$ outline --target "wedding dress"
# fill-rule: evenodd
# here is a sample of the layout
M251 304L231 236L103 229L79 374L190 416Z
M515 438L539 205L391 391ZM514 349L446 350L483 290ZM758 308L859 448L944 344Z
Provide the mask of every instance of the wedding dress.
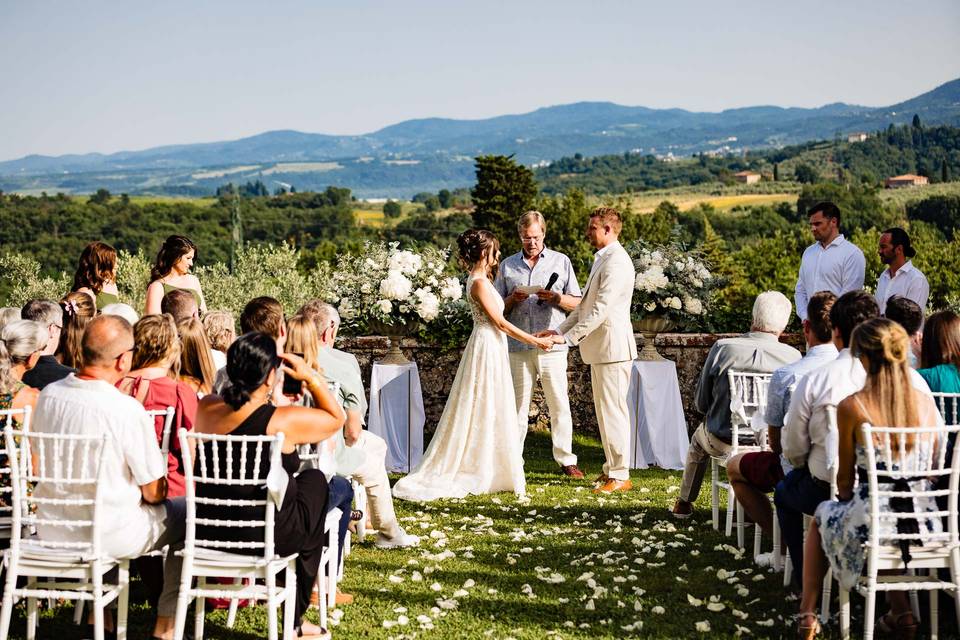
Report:
M517 427L515 398L508 356L506 335L493 325L479 304L468 294L474 326L463 353L448 399L434 435L419 465L408 475L400 479L393 488L394 496L403 500L428 501L443 498L461 498L467 495L511 491L519 495L526 494L520 438ZM470 277L467 282L468 293L474 280L482 280L482 286L488 287L502 313L503 300L488 279Z

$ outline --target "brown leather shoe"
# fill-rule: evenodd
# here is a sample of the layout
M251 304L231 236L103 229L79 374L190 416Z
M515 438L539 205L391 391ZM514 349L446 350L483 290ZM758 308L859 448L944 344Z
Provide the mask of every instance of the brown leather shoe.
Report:
M605 484L609 481L609 477L605 473L601 473L594 481L593 483L596 488L604 484Z
M576 479L583 479L584 475L582 471L575 465L566 465L561 467L561 470L564 475Z
M674 518L681 519L687 519L693 515L693 503L678 499L675 504L671 512Z
M632 483L629 479L627 480L621 481L613 479L608 479L604 484L599 487L594 489L592 493L603 494L608 494L616 492L624 492L632 489Z

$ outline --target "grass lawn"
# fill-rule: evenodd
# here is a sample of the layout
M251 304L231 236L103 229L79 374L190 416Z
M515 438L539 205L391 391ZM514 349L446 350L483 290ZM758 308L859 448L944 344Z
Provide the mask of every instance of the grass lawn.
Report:
M709 520L709 486L703 488L694 518L681 523L672 519L667 512L676 496L681 472L652 469L633 472L634 490L605 498L590 494L588 481L572 482L560 476L550 457L550 440L544 434L529 434L526 450L529 501L504 494L438 502L423 506L397 501L398 513L407 529L424 537L419 549L379 551L369 541L354 545L341 589L356 596L355 604L343 608L332 634L338 638L615 638L631 636L666 638L792 637L796 598L783 588L781 575L759 569L729 544L733 541L712 530ZM265 612L262 608L241 610L234 630L225 628L226 611L209 612L205 629L207 638L244 640L265 637ZM42 612L40 637L62 640L81 636L71 622L72 606ZM597 440L578 437L574 447L589 478L599 473L603 453ZM148 638L153 618L143 603L130 602L131 638ZM22 637L25 630L23 605L15 613L12 638ZM854 624L857 631L862 602L854 596ZM948 612L942 612L941 630L953 625ZM827 630L838 637L836 623Z

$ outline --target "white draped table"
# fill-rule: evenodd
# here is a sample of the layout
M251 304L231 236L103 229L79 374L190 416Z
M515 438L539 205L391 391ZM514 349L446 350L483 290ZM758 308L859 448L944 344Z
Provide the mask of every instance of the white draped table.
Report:
M669 360L653 361L634 360L632 368L628 399L628 405L631 418L631 435L630 468L644 469L652 465L667 469L680 469L684 467L689 440L681 399L675 363Z
M425 420L425 411L418 369L415 361L402 365L374 364L371 377L369 413L367 423L369 431L383 438L387 444L386 466L388 471L395 473L407 473L419 463L423 455L423 432Z

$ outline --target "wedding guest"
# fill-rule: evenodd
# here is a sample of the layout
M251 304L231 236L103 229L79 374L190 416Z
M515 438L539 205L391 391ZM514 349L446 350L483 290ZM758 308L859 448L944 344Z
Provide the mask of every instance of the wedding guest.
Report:
M24 377L37 363L48 342L49 334L43 325L31 320L17 319L5 325L0 332L0 409L21 409L27 406L35 407L39 394L38 390L24 382Z
M879 277L876 289L876 298L881 314L886 315L886 307L889 299L896 295L905 297L917 304L922 311L926 309L929 292L929 285L923 273L912 264L911 258L916 255L916 250L911 245L910 237L904 229L896 227L885 230L880 236L878 252L882 262L887 267Z
M32 429L38 432L68 435L106 436L109 440L100 460L106 491L98 508L102 551L106 557L132 559L167 546L163 590L159 602L153 638L171 638L183 559L174 552L182 547L185 528L185 504L183 498L167 499L166 466L158 446L153 422L136 400L121 393L115 386L130 370L134 345L133 329L119 316L101 316L91 320L82 337L82 366L77 374L47 386L39 397ZM35 490L35 497L46 499L38 507L38 516L59 519L92 520L93 488L79 490L54 483L40 483ZM41 521L37 534L42 538L65 542L76 542L64 527L47 527ZM78 497L89 500L89 504L75 505ZM92 297L78 292L81 297L93 304Z
M193 294L187 290L179 289L174 289L165 294L161 300L160 312L172 315L176 322L189 318L200 318L200 312L199 307Z
M80 368L82 361L82 337L86 326L97 314L95 303L93 298L87 294L78 292L71 292L59 302L63 312L63 326L56 355L60 362L65 366L73 368Z
M836 359L838 351L832 340L832 326L830 322L830 312L836 298L831 292L818 292L811 297L803 327L807 350L803 358L778 369L772 374L767 393L767 404L764 410L764 420L768 426L768 451L759 451L740 454L729 459L726 466L727 476L738 503L742 505L746 515L766 533L772 536L773 514L767 494L772 492L777 484L792 467L782 454L781 433L792 390L803 376L825 364ZM762 565L765 561L758 557L757 562Z
M211 393L216 377L216 371L211 354L211 349L201 322L195 316L180 320L176 324L181 343L180 356L179 379L201 396Z
M960 317L952 311L942 311L933 314L927 319L924 328L918 373L927 383L931 391L937 393L960 393L960 321Z
M494 284L504 301L504 316L514 325L531 334L546 330L556 330L566 317L566 313L578 305L581 293L571 262L567 255L545 248L546 221L539 211L528 211L518 219L518 230L523 250L501 261ZM577 457L572 451L573 427L568 392L567 366L569 346L557 343L548 353L508 337L509 358L516 399L521 447L528 430L530 401L534 386L539 378L549 410L554 459L565 476L583 478L583 473L577 466ZM536 294L525 293L520 287L540 287Z
M276 514L274 538L278 555L298 554L296 565L297 588L294 624L298 638L324 638L327 631L303 619L316 579L325 538L324 529L328 490L326 478L320 470L306 470L298 474L300 462L296 449L298 445L322 441L334 435L343 425L343 414L332 395L300 358L287 354L278 355L276 338L265 333L253 332L239 337L228 350L227 381L221 396L211 394L200 401L195 430L199 433L227 435L265 435L284 434L283 468L289 476L286 491L280 510ZM293 406L275 407L270 402L273 388L278 384L281 365L287 374L303 382L316 408ZM264 500L266 487L199 484L196 492L200 498ZM197 524L197 538L247 542L263 541L263 533L250 528L219 527L208 524ZM262 519L262 507L231 507L228 515L224 507L208 503L198 505L197 517L211 519L246 517L250 520ZM243 473L255 472L266 478L270 456L262 456L260 469L247 468ZM213 459L213 447L219 443L204 443L207 459ZM262 549L237 549L241 553L260 554ZM241 474L239 458L233 458L237 475ZM255 464L252 455L246 458L247 466Z
M46 328L48 333L48 339L36 364L24 374L23 380L28 386L41 390L51 383L61 379L72 373L75 369L60 364L54 356L58 346L63 325L63 309L55 301L38 299L27 302L21 310L22 319L36 321Z
M810 296L817 291L829 291L837 296L863 287L865 270L865 258L862 251L840 233L841 214L839 208L831 202L821 202L814 205L808 212L810 229L816 241L803 252L795 294L796 309L801 320L806 319L806 312Z
M107 304L119 303L119 295L116 283L117 261L117 252L113 247L105 243L97 241L87 245L81 254L74 277L72 291L85 293L93 298L97 309L102 310Z
M21 318L21 314L19 309L15 307L5 307L0 309L0 329L2 329L7 323Z
M262 296L253 299L248 302L241 313L240 321L241 333L247 333L255 331L265 333L273 337L277 344L277 353L283 353L286 337L286 330L284 312L281 304L276 299L266 296ZM215 392L223 387L228 380L226 370L222 369L217 372L214 387ZM287 401L277 388L273 400L281 406Z
M196 276L189 273L197 256L197 246L188 238L181 235L171 235L163 242L151 271L150 282L147 289L145 315L161 313L161 299L169 292L175 290L185 290L193 296L197 306L202 314L207 310L199 281Z
M887 300L885 317L901 325L907 333L910 341L909 363L911 367L916 368L919 362L923 336L923 310L916 302L900 295L894 295Z
M132 325L139 321L139 316L132 306L124 303L112 303L105 306L100 310L101 314L108 315L114 315L122 317Z
M235 328L236 324L232 312L221 310L214 310L205 314L202 319L203 325L212 349L211 355L214 361L214 365L218 371L226 365L226 353L230 345L236 338Z
M364 487L373 528L378 532L374 544L379 548L400 548L418 546L420 538L407 533L400 525L395 512L386 466L387 445L383 438L364 429L367 404L359 364L353 355L334 348L341 318L335 308L319 300L312 300L301 307L297 314L313 323L317 342L317 361L327 380L338 384L341 403L346 413L346 420L343 432L344 443L348 449L362 452L349 474ZM289 327L289 349L295 350L294 340L295 326L292 318Z
M877 449L877 457L884 456L881 442L863 442L861 426L866 423L878 426L905 427L942 425L942 419L928 393L918 389L912 379L915 373L907 364L909 346L907 334L899 325L886 318L873 318L862 323L853 332L850 347L865 374L863 388L844 399L837 407L838 444L837 483L838 501L824 500L817 508L806 538L803 577L803 593L800 606L799 629L801 637L814 638L819 630L816 608L828 562L842 589L850 590L859 579L864 568L865 548L870 535L869 484L863 480L855 487L857 475L864 476L867 471L861 450L870 447ZM907 436L904 444L893 438L891 443L894 453L903 445L906 453L898 462L900 471L917 478L907 480L908 488L899 488L891 481L879 481L879 508L887 513L898 510L890 496L893 491L917 491L928 486L926 460L934 458L930 450L937 445L932 434ZM888 591L886 596L891 609L876 622L876 630L902 638L913 638L916 633L916 623L905 591ZM896 519L879 518L880 538L888 543L899 533ZM940 517L934 516L916 521L920 531L942 532ZM936 513L938 509L934 499L911 498L911 509ZM901 547L906 566L909 548ZM916 448L919 456L911 455Z
M730 370L760 373L770 373L801 358L800 352L791 346L779 342L779 338L789 321L791 313L791 302L780 292L768 291L757 296L754 304L750 331L737 337L718 340L710 349L695 392L696 408L705 414L704 420L692 436L678 498L672 511L673 517L681 519L689 518L693 513L693 503L699 494L705 470L712 456L725 456L730 451L732 435L730 405L731 393L728 376Z

